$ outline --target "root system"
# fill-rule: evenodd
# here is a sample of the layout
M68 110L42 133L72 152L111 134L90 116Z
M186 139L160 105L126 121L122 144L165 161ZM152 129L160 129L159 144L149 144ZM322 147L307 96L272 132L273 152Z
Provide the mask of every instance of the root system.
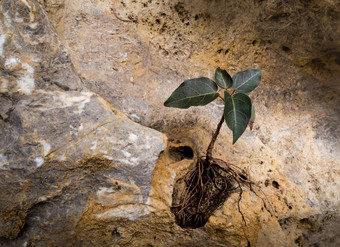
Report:
M209 145L207 151L206 156L198 158L196 165L193 170L188 172L185 176L177 181L174 190L172 197L172 204L171 211L174 213L177 224L184 228L196 228L204 226L210 217L218 207L222 205L231 194L235 192L239 192L238 206L238 210L242 217L244 224L247 225L243 214L240 209L240 202L243 191L242 186L246 186L257 195L252 188L252 183L247 173L243 171L239 168L220 159L214 158L212 156L213 147L222 125L224 121L224 117L223 115L220 121Z
M177 185L173 194L173 202L171 210L174 213L177 224L184 228L196 228L204 226L215 210L234 192L238 191L241 199L242 189L241 184L251 187L251 182L247 179L247 175L238 168L219 159L202 157L198 159L195 169L187 173L184 177L177 181ZM239 212L240 212L245 223L243 215L239 207Z

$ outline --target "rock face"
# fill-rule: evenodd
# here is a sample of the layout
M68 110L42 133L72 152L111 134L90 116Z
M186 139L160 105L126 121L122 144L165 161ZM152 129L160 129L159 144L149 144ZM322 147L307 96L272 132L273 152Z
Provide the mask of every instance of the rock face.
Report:
M160 152L165 149L166 138L161 133L134 123L98 96L84 89L70 61L44 12L37 3L22 1L1 1L2 40L1 69L2 103L1 138L1 163L0 236L10 239L18 239L7 244L15 246L22 244L55 245L62 246L71 238L76 225L93 199L98 204L104 208L97 214L98 218L120 217L135 220L153 211L148 202L151 189L152 174ZM45 231L55 234L56 238L46 239ZM18 238L18 234L26 224L27 230Z
M340 4L337 0L307 1L207 1L185 1L37 0L1 0L0 5L0 188L0 246L270 246L340 246L340 205L338 199L340 195L340 143L339 80L340 76L339 15ZM258 89L251 94L257 110L257 117L253 131L247 131L235 145L231 145L231 132L224 125L216 145L213 155L250 172L256 194L248 190L243 191L240 207L246 221L246 226L237 207L239 193L232 194L201 229L183 229L176 225L170 209L174 183L193 166L198 156L203 155L222 113L223 101L217 101L206 106L182 110L164 108L163 103L173 90L185 79L202 76L211 77L217 66L227 69L231 74L247 68L258 68L264 70L264 77Z

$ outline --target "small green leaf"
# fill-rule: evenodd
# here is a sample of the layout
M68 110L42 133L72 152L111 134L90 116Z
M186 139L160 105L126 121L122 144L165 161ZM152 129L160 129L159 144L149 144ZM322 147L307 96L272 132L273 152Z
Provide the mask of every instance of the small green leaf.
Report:
M215 79L218 86L224 89L229 88L232 86L232 79L230 75L228 74L226 70L223 70L219 68L218 67L215 71Z
M232 88L236 90L239 93L248 93L255 89L258 85L260 83L263 71L261 70L253 69L249 69L247 70L241 71L235 74L234 74L232 78L233 82Z
M252 105L251 100L247 95L240 93L231 96L228 92L224 93L225 104L224 113L225 121L228 127L232 130L233 134L233 145L243 133L247 127L250 120L251 114Z
M197 78L184 81L171 95L165 102L164 105L168 107L182 108L185 109L191 106L202 106L208 104L219 96L217 92L218 89L216 84L208 78L203 77L201 78Z

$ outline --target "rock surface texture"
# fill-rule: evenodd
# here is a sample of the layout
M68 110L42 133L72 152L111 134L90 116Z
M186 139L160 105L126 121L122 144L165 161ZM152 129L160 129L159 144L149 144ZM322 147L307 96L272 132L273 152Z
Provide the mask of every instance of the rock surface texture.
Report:
M299 0L230 1L224 0L140 0L0 0L0 246L328 246L340 246L340 107L340 4L338 0L303 1ZM204 227L196 229L183 229L177 226L170 210L174 183L193 166L197 157L203 155L223 110L223 101L217 101L206 106L184 110L165 108L163 103L175 88L185 79L203 76L212 78L215 67L224 68L231 73L250 68L263 69L264 75L261 83L251 96L258 112L253 131L247 130L234 146L232 140L231 131L223 126L213 155L248 171L255 184L255 194L247 189L243 191L240 206L246 221L245 225L237 206L240 194L235 191L211 217Z

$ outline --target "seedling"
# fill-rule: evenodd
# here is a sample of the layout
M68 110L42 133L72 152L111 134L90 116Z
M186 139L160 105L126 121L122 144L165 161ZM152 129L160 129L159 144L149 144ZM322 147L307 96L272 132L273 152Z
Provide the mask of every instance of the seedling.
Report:
M255 118L255 109L248 94L256 88L261 81L262 71L255 69L250 69L238 72L231 77L226 70L217 68L215 72L215 81L205 77L186 80L178 87L164 103L165 106L186 109L192 106L205 106L219 97L223 99L224 103L224 111L222 117L217 126L206 152L206 156L199 157L194 171L189 172L180 182L184 183L184 190L181 192L175 190L173 196L173 202L171 210L175 215L177 223L183 227L190 227L194 228L203 226L207 221L209 217L220 204L236 189L240 190L240 201L242 192L241 184L246 184L251 188L251 182L240 168L219 159L213 158L212 152L216 139L219 134L223 123L225 122L233 134L233 144L239 139L249 125L251 129ZM245 222L243 215L239 209L244 221Z

